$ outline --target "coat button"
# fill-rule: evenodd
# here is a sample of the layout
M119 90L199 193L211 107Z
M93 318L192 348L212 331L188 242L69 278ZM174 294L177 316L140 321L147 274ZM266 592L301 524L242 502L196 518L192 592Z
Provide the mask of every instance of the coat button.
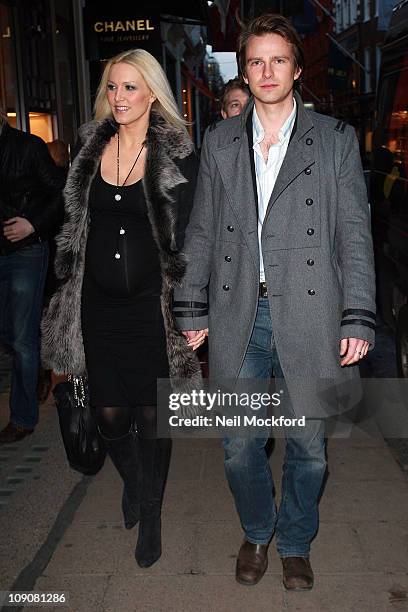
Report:
M229 232L233 232L234 231L234 227L230 225L229 226L228 224L227 229Z
M309 295L311 296L315 295L315 290L313 289L309 289L308 292Z
M306 168L304 172L305 172L306 175L310 175L311 173L311 168Z
M307 265L312 266L314 265L314 260L312 259L308 259L307 261Z
M307 206L311 206L313 203L313 199L311 198L307 198L306 200L306 204Z
M231 262L231 257L229 256L225 256L225 261L227 262Z
M229 291L230 288L229 285L225 284L224 286L223 284L223 290L225 291Z
M314 234L314 229L312 228L308 228L307 230L307 234L310 236Z
M233 139L234 142L239 140L240 138L237 136L236 135Z
M306 139L306 144L308 145L312 145L313 143L313 139L309 138Z

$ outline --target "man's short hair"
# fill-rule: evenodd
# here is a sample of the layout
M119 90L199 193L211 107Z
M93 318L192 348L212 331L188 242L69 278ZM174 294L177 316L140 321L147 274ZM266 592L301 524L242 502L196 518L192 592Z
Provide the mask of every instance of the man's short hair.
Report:
M260 36L270 33L274 33L279 35L284 38L287 42L292 44L295 62L295 67L303 70L305 66L305 59L302 41L299 34L288 19L282 15L267 13L253 19L243 26L238 38L237 49L237 62L241 73L245 76L246 56L246 48L248 41L251 36Z
M226 113L227 99L228 95L232 90L236 89L240 89L249 96L251 95L250 91L248 87L242 79L241 77L236 77L229 80L226 84L223 91L220 102L221 102L221 107Z

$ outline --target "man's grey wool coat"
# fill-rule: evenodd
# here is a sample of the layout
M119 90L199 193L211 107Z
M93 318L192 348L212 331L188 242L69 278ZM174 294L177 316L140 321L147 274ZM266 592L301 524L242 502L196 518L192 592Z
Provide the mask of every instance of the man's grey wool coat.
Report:
M340 367L339 340L348 337L362 338L374 345L375 329L375 278L368 203L358 144L354 129L343 122L305 109L299 93L295 93L298 111L290 142L270 199L262 229L262 248L271 317L277 351L296 413L313 412L318 416L327 411L327 407L318 408L319 400L315 392L317 379L323 378L340 385L340 396L358 374L358 366ZM184 250L188 263L182 285L174 290L174 312L179 329L186 330L209 328L209 364L211 377L236 378L241 368L256 317L259 287L259 252L257 230L257 208L246 123L252 128L253 98L241 115L221 122L207 130L203 143L200 168L193 210L187 230ZM337 406L335 412L345 409Z

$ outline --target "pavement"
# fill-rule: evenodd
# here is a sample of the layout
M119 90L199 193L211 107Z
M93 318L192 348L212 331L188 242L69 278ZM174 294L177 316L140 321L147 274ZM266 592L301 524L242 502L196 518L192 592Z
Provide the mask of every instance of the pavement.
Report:
M140 569L133 558L138 527L129 532L123 528L120 508L121 483L109 459L97 477L85 477L70 470L66 463L53 402L49 401L41 410L40 424L33 435L16 444L0 447L0 591L23 591L64 592L70 597L67 607L47 606L47 609L92 612L254 612L386 612L408 610L408 472L399 463L382 436L345 439L329 439L328 444L329 474L320 505L320 528L312 547L311 560L315 573L315 587L311 592L285 592L281 579L281 565L272 540L269 552L269 567L263 580L254 588L238 585L234 577L236 556L242 540L242 532L223 470L223 456L220 439L175 440L163 511L163 556L152 568ZM277 440L270 459L279 497L283 448L282 440ZM7 390L0 395L0 427L7 423ZM13 607L22 610L38 609L33 607Z

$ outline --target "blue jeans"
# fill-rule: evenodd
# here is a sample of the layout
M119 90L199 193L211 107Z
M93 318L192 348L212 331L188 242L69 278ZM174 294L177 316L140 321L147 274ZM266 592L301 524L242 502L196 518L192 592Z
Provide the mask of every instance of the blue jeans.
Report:
M33 429L38 422L37 388L39 364L39 338L44 286L48 262L48 245L44 243L36 243L11 254L0 256L0 337L13 351L13 362L10 399L10 420L14 425L18 425L28 429Z
M235 499L237 509L247 540L255 544L267 544L275 532L277 548L281 557L292 556L308 557L310 549L310 543L318 529L318 500L326 470L324 426L323 420L306 420L306 426L285 431L286 451L283 469L282 498L278 512L275 504L274 483L265 448L268 437L225 438L223 443L225 452L225 469L228 481ZM283 378L282 372L274 340L268 298L260 298L255 322L250 341L239 376L241 378L271 379L272 374L277 378ZM285 407L285 417L291 411L295 417L290 405ZM269 381L265 380L264 390L267 390Z

